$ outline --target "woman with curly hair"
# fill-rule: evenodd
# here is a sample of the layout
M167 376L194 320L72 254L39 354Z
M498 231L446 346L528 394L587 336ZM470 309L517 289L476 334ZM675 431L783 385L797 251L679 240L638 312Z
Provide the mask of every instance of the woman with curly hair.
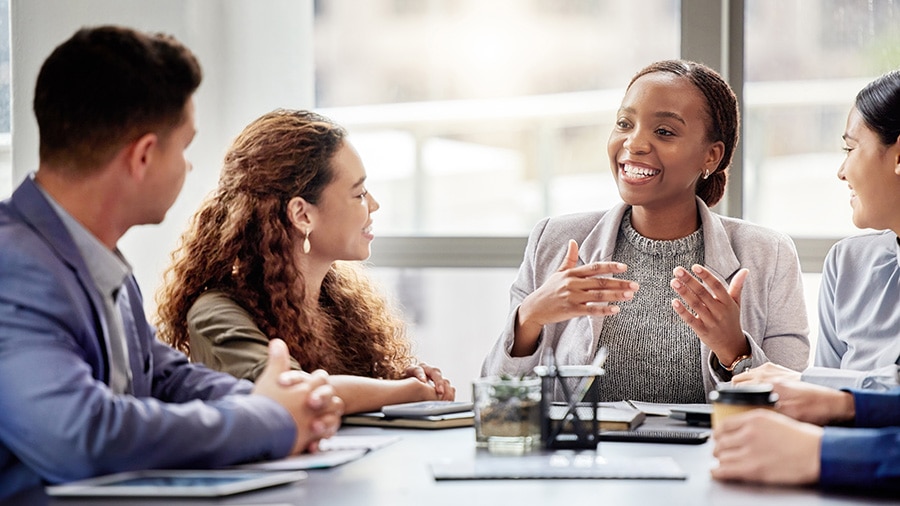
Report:
M324 369L332 374L333 385L349 413L381 409L383 405L421 400L454 399L455 390L437 368L414 361L402 321L393 313L384 297L379 295L356 263L370 257L372 213L380 206L364 187L366 172L344 129L323 116L307 111L277 110L255 119L237 138L226 155L218 186L194 216L175 253L158 296L159 337L198 362L253 381L266 367L268 339L278 337L288 344L293 369L304 370Z

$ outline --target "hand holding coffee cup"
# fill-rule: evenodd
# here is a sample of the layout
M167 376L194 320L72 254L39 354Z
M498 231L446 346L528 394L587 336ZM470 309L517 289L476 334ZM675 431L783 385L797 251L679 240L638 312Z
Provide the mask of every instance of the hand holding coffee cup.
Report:
M755 409L765 409L774 410L779 395L773 392L773 385L762 383L758 384L720 385L708 395L713 407L711 419L712 427L716 428L718 423L728 417Z

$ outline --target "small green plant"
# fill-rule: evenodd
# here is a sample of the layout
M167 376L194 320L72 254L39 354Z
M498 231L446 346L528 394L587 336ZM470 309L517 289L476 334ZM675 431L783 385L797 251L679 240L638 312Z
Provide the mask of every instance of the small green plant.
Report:
M517 377L505 374L500 376L501 381L493 386L493 397L499 401L506 401L515 398L522 399L527 397L532 390L530 385L526 381L536 378L535 376L523 374Z
M476 440L485 443L488 447L507 444L519 448L529 448L540 440L540 381L537 377L524 375L517 377L505 375L488 379L480 384L475 393L476 407Z

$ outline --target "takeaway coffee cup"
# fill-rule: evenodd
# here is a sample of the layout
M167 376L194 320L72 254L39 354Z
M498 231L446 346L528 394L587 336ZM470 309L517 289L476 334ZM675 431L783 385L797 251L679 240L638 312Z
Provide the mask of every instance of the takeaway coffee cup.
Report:
M708 395L713 407L711 419L712 427L715 428L720 421L730 416L759 408L773 410L779 394L773 392L773 386L768 384L734 386L730 385L721 385Z

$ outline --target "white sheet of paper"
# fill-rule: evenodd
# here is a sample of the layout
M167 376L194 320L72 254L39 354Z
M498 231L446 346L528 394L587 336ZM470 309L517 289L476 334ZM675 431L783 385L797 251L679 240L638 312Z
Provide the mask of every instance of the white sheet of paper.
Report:
M249 469L276 470L296 470L319 469L334 467L360 458L370 451L382 448L400 440L400 435L337 435L331 438L320 441L319 452L288 457L276 460L251 463L238 467Z

